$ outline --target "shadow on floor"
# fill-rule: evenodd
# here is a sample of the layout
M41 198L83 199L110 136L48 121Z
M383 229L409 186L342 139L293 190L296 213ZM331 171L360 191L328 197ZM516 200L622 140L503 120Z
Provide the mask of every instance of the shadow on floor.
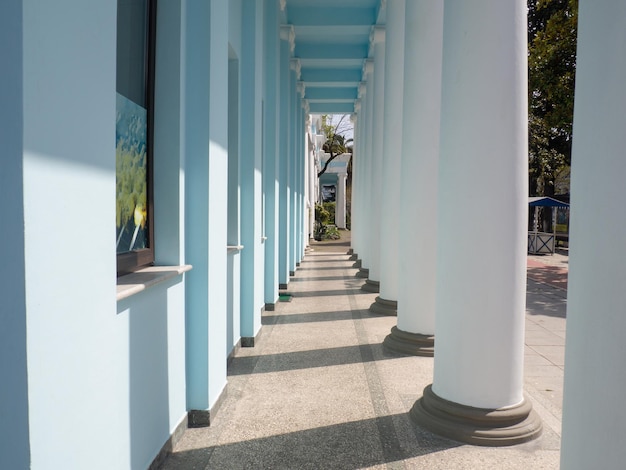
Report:
M333 321L352 320L354 319L352 311L325 312L320 312L296 314L264 314L262 318L262 325L278 324L288 324L309 323Z
M536 281L545 283L563 289L567 289L568 271L563 268L555 266L542 266L540 267L527 267L527 273L528 277Z
M326 426L256 439L246 440L171 454L160 470L202 468L241 469L356 469L388 464L457 447L461 444L432 435L413 424L407 414L399 414ZM396 431L408 435L412 445L404 445L398 438Z
M348 289L342 288L344 289L330 290L302 291L290 293L295 298L315 297L338 296L356 295L363 294L371 294L371 292L364 291L360 288L356 288Z
M319 277L312 276L308 277L291 277L290 282L308 282L315 281L313 282L322 281L340 281L350 279L345 276L331 276Z
M359 345L284 353L253 356L237 356L232 359L228 372L228 376L268 373L328 367L370 362L381 360L392 360L398 357L385 354L382 344L370 344L368 345Z
M529 295L527 295L526 308L527 313L531 315L537 315L554 317L559 318L566 318L566 310L567 300L564 291L558 291L551 295L538 291L533 292L531 283L528 284Z

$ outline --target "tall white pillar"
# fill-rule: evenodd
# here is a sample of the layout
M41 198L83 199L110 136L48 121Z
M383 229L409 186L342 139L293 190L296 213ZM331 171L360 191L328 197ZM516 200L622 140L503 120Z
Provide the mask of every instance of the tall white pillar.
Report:
M366 82L360 82L358 89L358 98L355 103L356 119L355 123L354 144L352 171L352 194L351 231L352 259L356 261L353 267L361 267L361 261L359 257L363 252L364 248L363 220L364 215L363 211L366 206L365 201L365 193L363 189L363 179L365 159L365 135L363 130L366 119L365 116L365 104Z
M380 26L373 26L370 36L370 43L373 50L374 62L373 73L374 77L371 113L372 124L371 129L372 141L370 157L371 163L370 183L369 192L371 196L369 211L370 223L368 229L369 236L368 253L369 270L367 280L361 289L371 292L379 292L381 255L380 248L381 241L380 230L381 200L384 196L384 191L381 191L382 183L381 177L383 162L383 125L384 97L385 33L385 28Z
M351 247L348 253L353 256L349 259L355 260L358 259L358 252L356 249L358 242L358 234L355 230L355 216L358 210L358 169L358 165L356 161L358 159L359 149L359 137L360 139L359 128L360 122L358 118L358 114L361 106L360 99L356 99L354 107L356 112L351 115L350 120L353 126L353 139L352 162L350 216Z
M575 106L572 150L570 247L567 310L567 326L561 456L561 468L565 470L592 468L623 468L626 461L626 447L622 444L626 437L624 397L626 389L626 377L623 372L626 349L623 333L626 329L624 310L626 303L626 273L621 252L626 235L626 218L624 214L624 197L620 193L626 173L624 150L626 146L626 88L626 57L623 52L626 47L626 3L613 0L597 3L581 1L579 5Z
M383 142L381 182L383 190L378 192L381 197L380 224L375 228L379 230L380 248L380 294L370 308L370 312L386 315L396 315L398 302L398 269L399 247L396 230L390 228L399 226L400 219L400 187L401 173L403 86L404 52L404 18L405 0L397 0L386 4L386 24L384 78L384 106L382 134Z
M399 242L402 252L398 268L398 322L384 342L386 348L393 351L416 355L433 356L434 346L436 280L437 213L437 180L438 176L443 26L443 1L416 0L407 2L405 13L404 78L404 102L402 128L401 196L400 201Z
M360 265L360 269L356 276L362 278L367 278L369 274L369 268L371 263L372 225L374 221L373 213L371 209L372 205L373 192L371 186L373 153L372 149L373 137L372 133L373 123L374 81L374 59L365 59L363 67L363 76L365 84L364 122L363 129L363 154L362 163L363 173L361 176L362 186L362 196L363 206L361 211L362 217L362 221L359 228L362 235L363 243L363 251L359 253L361 261Z
M337 175L337 194L335 216L335 225L340 229L346 229L346 182L347 174L341 173Z
M306 154L307 156L306 163L308 170L308 179L307 196L305 208L308 219L308 233L307 237L309 240L313 238L314 224L314 213L317 175L315 165L315 157L317 150L316 136L313 132L312 119L311 115L306 115L306 128L308 135L308 137L313 144L311 148L307 148Z
M523 393L523 381L527 200L527 59L526 1L478 0L474 2L446 0L444 8L444 24L438 206L438 226L436 308L436 348L433 384L428 386L411 411L413 419L428 429L460 441L481 445L510 445L536 438L541 432L541 422ZM494 229L494 213L500 220ZM484 197L486 187L492 197Z

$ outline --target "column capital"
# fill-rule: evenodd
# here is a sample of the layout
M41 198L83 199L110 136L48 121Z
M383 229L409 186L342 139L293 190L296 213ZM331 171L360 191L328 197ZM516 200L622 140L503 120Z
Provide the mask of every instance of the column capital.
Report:
M282 40L289 41L290 47L290 53L293 54L295 47L295 29L293 25L289 24L285 24L280 26L280 39Z
M355 113L352 113L350 116L350 122L354 124L356 123L358 118L357 113L357 102L355 102ZM360 103L358 103L359 109L360 107Z
M367 91L367 86L366 82L360 82L358 88L358 98L361 99L364 97Z
M372 27L370 33L370 45L373 46L376 44L381 43L385 41L385 26L376 25Z
M299 80L296 84L296 88L298 93L300 93L302 99L305 95L306 86L304 82L300 81Z
M361 107L361 101L360 99L356 99L354 105L355 113L360 113Z
M290 69L295 71L296 73L296 80L299 80L301 75L301 63L300 59L296 58L291 58L290 61Z
M364 60L362 70L362 75L364 79L367 74L372 74L374 67L374 60L369 58ZM363 80L363 82L367 81L368 80Z
M309 114L310 112L310 108L309 101L306 99L302 99L302 106L305 112L305 113Z
M280 11L285 11L286 7L287 0L280 0Z

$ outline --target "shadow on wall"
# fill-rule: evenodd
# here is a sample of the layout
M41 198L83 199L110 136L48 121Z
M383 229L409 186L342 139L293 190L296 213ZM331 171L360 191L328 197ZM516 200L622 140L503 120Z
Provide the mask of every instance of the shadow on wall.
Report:
M118 302L118 314L128 316L129 335L129 406L130 468L148 468L169 437L171 427L177 423L170 423L169 353L168 334L168 289L181 281L177 278L152 288L148 291ZM184 370L184 361L181 366Z

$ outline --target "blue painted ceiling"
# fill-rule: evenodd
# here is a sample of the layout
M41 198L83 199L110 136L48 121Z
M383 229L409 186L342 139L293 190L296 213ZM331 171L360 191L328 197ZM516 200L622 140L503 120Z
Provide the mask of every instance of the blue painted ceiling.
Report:
M311 113L354 113L354 104L358 96L358 85L361 80L364 60L368 57L370 34L373 24L384 24L384 8L385 0L287 0L282 23L288 25L293 25L295 32L295 43L294 58L299 58L301 65L301 80L305 85L305 98L309 103Z

